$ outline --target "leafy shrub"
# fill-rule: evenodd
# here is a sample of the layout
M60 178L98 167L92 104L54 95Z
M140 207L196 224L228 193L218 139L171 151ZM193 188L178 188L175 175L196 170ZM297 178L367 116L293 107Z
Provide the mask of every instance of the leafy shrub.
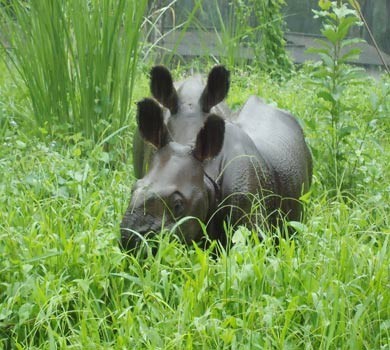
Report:
M354 185L354 172L357 160L356 155L356 144L350 142L350 137L357 129L353 116L346 103L345 96L345 90L355 84L362 84L363 81L360 68L349 66L347 61L360 55L360 48L352 47L362 39L351 39L347 38L350 28L359 23L359 18L355 11L348 8L346 4L327 1L319 1L320 11L313 10L315 17L323 19L323 26L321 31L326 40L320 39L316 40L320 47L308 49L309 52L318 54L321 60L320 64L316 64L310 76L310 84L317 86L318 110L325 113L322 125L324 130L320 130L321 140L325 147L323 161L327 166L325 180L333 189L351 189Z

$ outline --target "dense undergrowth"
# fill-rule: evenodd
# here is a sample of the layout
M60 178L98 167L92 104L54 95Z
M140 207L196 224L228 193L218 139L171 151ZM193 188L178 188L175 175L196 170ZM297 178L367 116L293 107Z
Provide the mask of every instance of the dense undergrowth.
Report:
M133 177L130 149L133 125L111 138L109 151L77 134L66 135L31 129L31 110L24 91L5 74L0 80L0 349L48 349L63 348L90 349L389 349L390 330L389 255L390 200L389 171L389 79L377 81L367 78L364 83L347 89L344 102L348 107L348 118L355 123L348 144L355 186L344 192L331 188L323 155L327 129L315 89L306 83L310 72L304 69L287 81L275 82L266 75L253 71L233 71L228 104L236 109L252 94L261 95L267 102L289 110L300 119L314 156L314 182L306 206L306 221L294 224L298 234L294 240L282 240L277 249L270 238L259 244L244 227L230 232L235 244L229 253L221 252L218 258L193 246L188 248L162 235L156 255L128 256L118 248L119 222L127 204ZM136 99L148 94L146 75L142 74L134 93Z

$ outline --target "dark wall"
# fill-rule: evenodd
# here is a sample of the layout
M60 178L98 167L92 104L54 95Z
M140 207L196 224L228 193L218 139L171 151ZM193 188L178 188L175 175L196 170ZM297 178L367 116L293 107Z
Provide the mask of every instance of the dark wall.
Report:
M374 35L375 39L382 50L390 54L390 0L358 0L365 18ZM288 31L314 34L320 34L321 22L319 19L314 19L312 9L318 9L318 0L285 0L286 4L282 9L285 17L286 27ZM221 29L221 24L219 15L217 9L219 6L220 14L223 18L224 25L227 26L232 23L232 18L229 14L236 9L230 4L235 3L235 7L239 3L231 0L203 0L200 8L194 18L194 22L190 27L209 29L214 28ZM199 3L199 0L178 0L173 7L173 12L169 10L164 18L162 26L170 28L175 24L179 24L187 20L194 7L195 3ZM367 31L364 27L354 29L352 35L362 37L371 44ZM150 0L150 5L155 9L166 5L172 1L168 0ZM246 0L241 0L244 4Z
M390 0L358 0L363 14L380 48L385 52L390 53ZM286 25L288 30L294 32L299 32L316 34L320 34L321 23L319 19L314 19L313 16L312 9L318 9L318 0L286 0L286 5L284 9L285 19ZM362 27L354 29L353 35L356 36L362 37L372 44L367 31L362 25Z
M294 32L306 33L315 34L320 34L321 22L313 18L313 14L312 9L318 10L318 0L286 0L286 5L283 10L285 17L286 26L289 31Z
M382 50L390 54L390 0L360 0L362 11L368 24L374 35L375 39L378 43ZM370 40L366 30L364 30L362 35L370 44Z

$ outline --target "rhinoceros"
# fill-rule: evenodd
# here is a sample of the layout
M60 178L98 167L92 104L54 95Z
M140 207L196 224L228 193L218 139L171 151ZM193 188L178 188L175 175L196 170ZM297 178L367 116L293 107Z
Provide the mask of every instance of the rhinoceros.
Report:
M146 98L138 103L137 117L138 131L141 139L155 149L149 166L133 186L130 202L121 223L121 245L126 251L138 247L143 238L149 238L175 226L179 238L185 243L198 242L205 240L219 240L223 246L229 243L224 228L224 221L234 225L246 225L256 229L263 227L276 227L284 218L288 220L301 220L302 206L299 200L300 196L309 190L312 176L312 157L297 119L289 113L266 104L256 96L250 97L241 110L227 118L214 107L225 98L228 88L229 75L223 67L217 67L215 72L224 72L220 75L211 72L205 86L192 78L183 84L185 95L174 88L169 72L164 69L165 83L154 89L152 77L152 92L155 99ZM206 224L206 232L202 229L201 222Z

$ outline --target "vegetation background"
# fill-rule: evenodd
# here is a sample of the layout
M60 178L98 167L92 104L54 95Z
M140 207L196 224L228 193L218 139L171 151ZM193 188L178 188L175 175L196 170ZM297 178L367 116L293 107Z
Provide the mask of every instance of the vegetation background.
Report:
M277 16L283 4L280 0L271 1L278 19L267 22L267 12L256 11L267 25L261 35L280 40L277 49L262 47L258 55L283 55L281 60L236 62L233 50L225 57L204 59L175 67L175 77L186 76L193 67L202 66L205 72L218 60L228 64L232 72L231 90L227 102L233 108L239 108L251 94L259 95L269 103L290 111L299 118L315 159L312 192L303 198L307 215L305 221L289 223L298 233L294 239L282 239L276 249L271 237L260 244L256 240L257 234L244 228L225 228L235 244L228 253L222 251L218 259L195 246L185 247L167 234L159 236L157 254L128 256L118 248L119 222L128 202L133 176L131 153L131 141L134 128L134 102L148 94L148 74L157 44L150 40L158 16L172 7L160 7L145 0L44 1L0 0L0 33L3 46L0 69L0 349L290 349L389 349L390 336L389 169L390 79L387 73L376 81L347 63L347 59L358 54L348 32L356 27L359 21L350 2L322 1L315 15L321 23L323 37L322 46L316 49L321 60L296 69L289 63L283 47L282 17ZM254 29L233 18L225 27L225 39L232 45ZM194 9L181 25L184 30L202 9L202 1L195 1Z

